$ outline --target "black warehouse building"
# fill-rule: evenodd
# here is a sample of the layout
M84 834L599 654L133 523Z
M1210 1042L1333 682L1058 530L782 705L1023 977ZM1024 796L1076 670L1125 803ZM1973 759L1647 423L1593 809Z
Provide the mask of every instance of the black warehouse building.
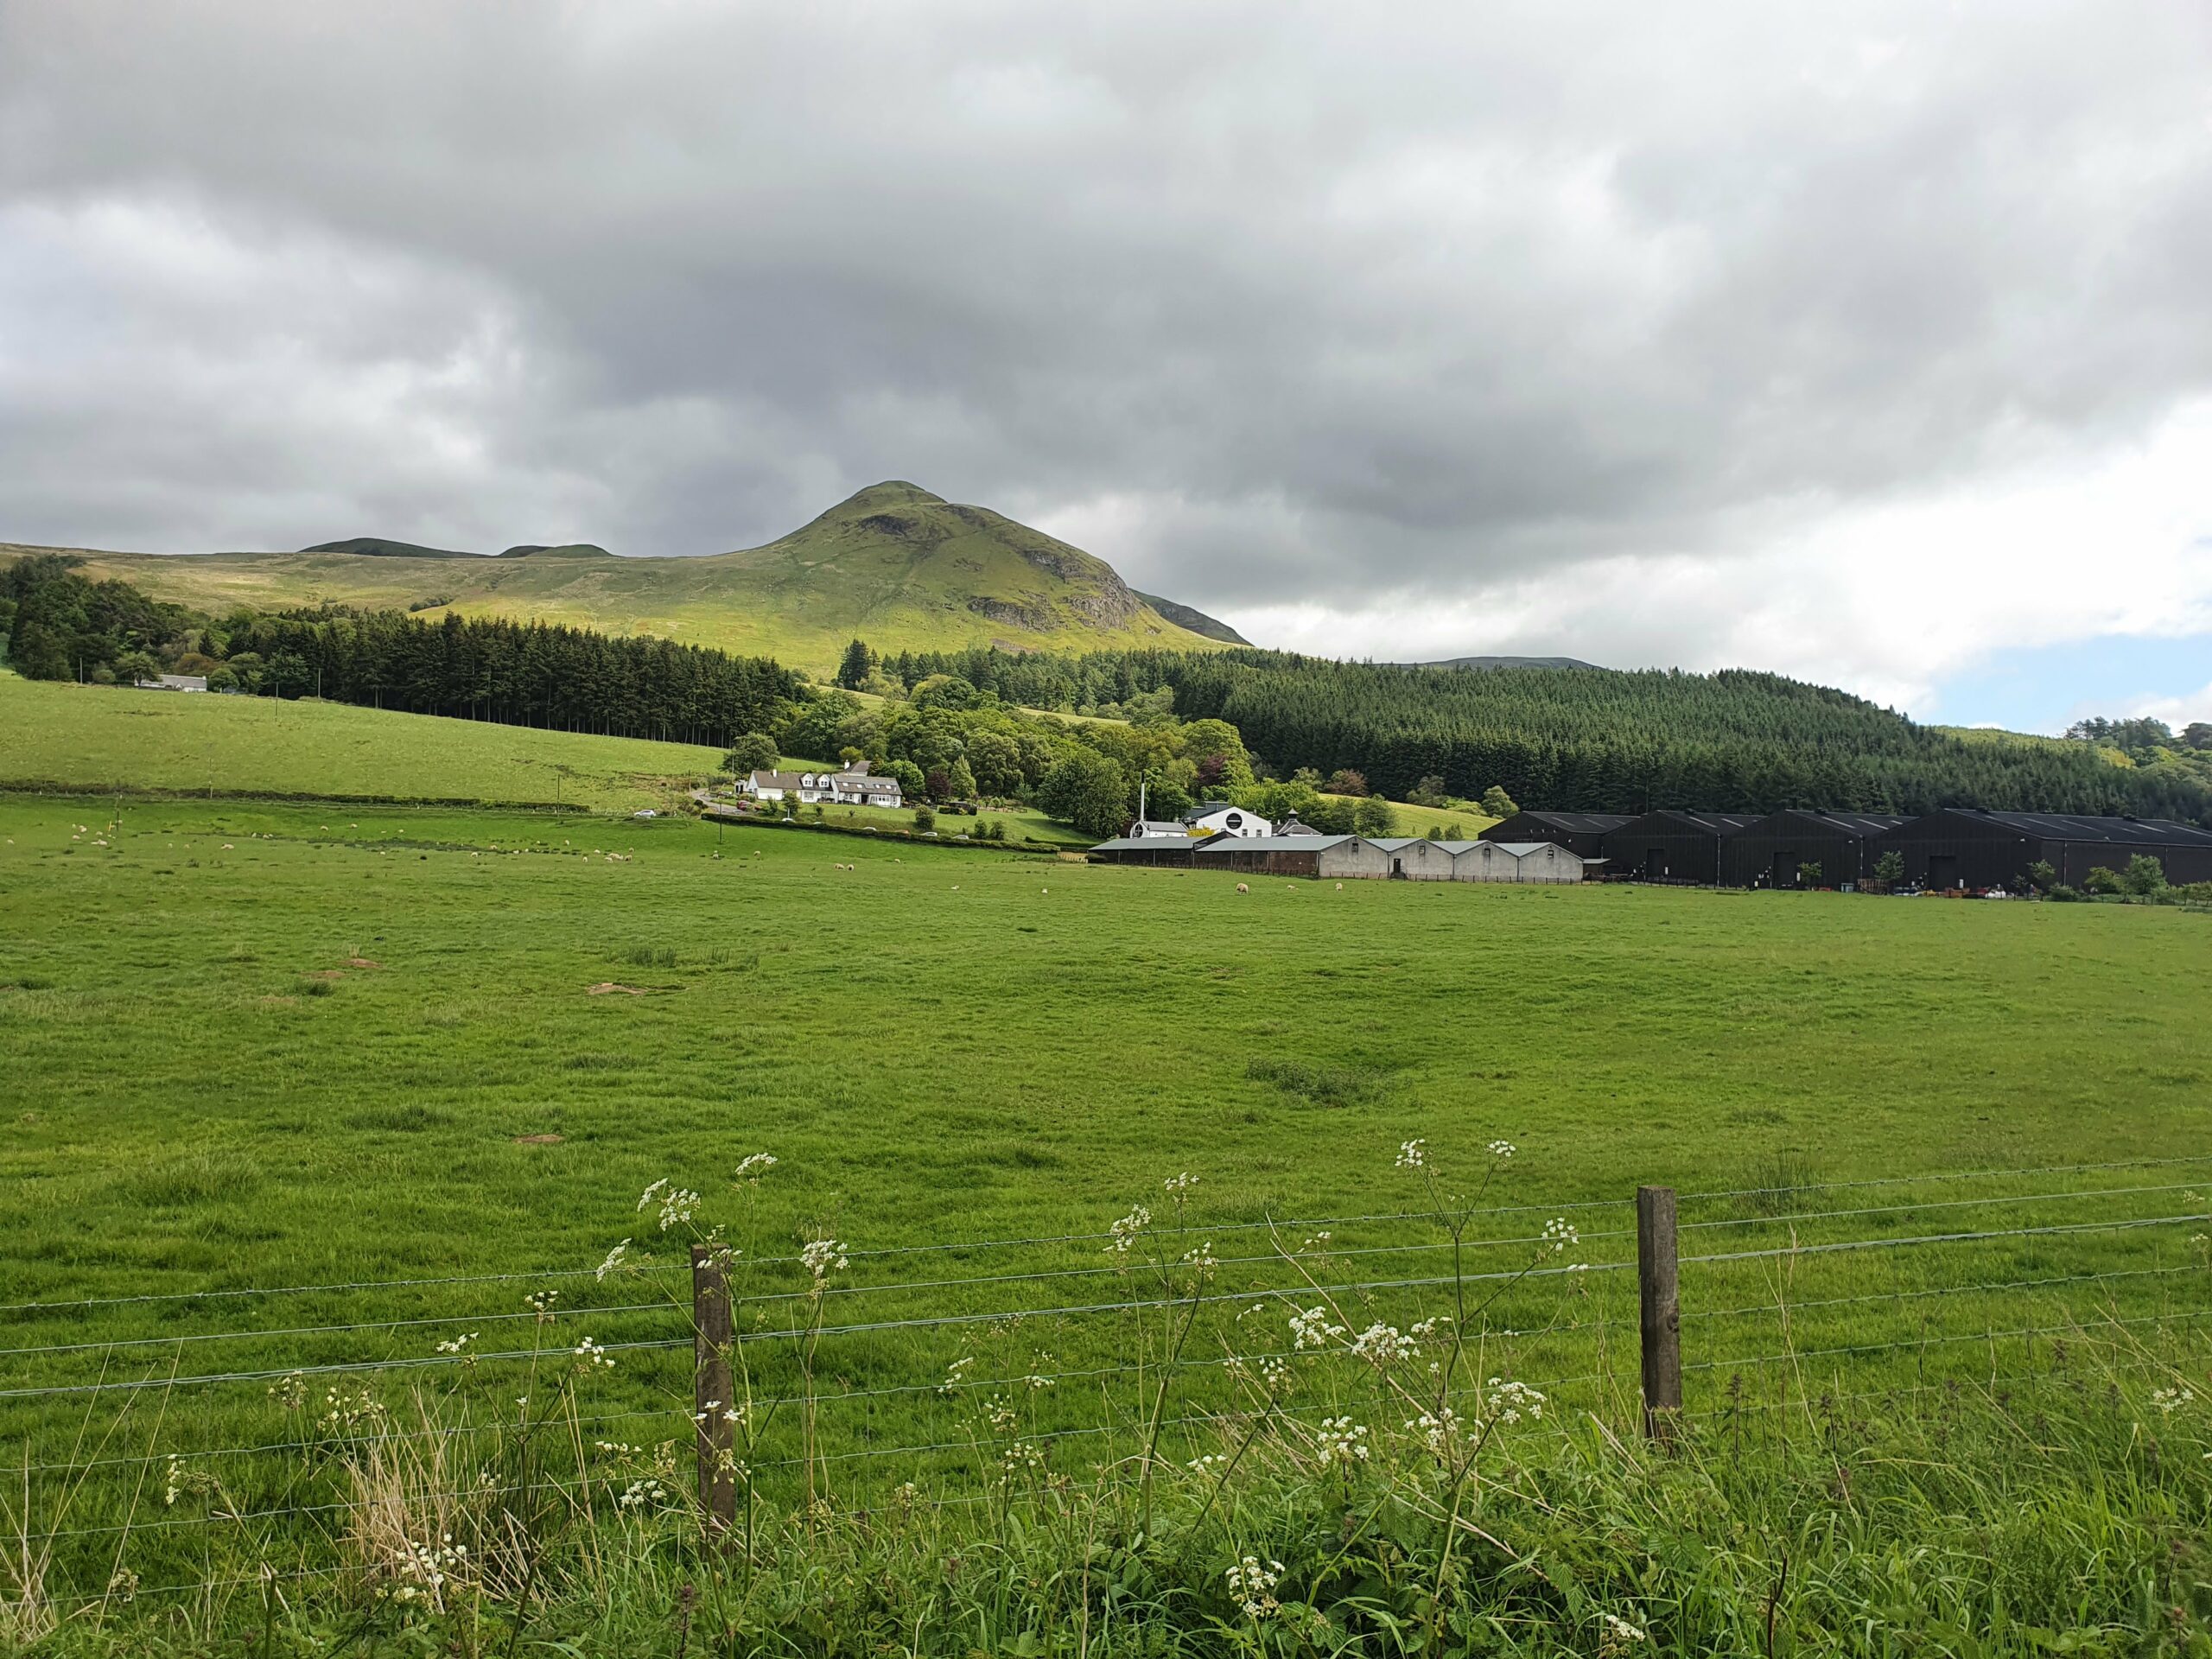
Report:
M1878 853L1874 845L1876 838L1906 823L1899 816L1788 810L1762 818L1721 843L1720 885L1745 887L1794 888L1802 886L1840 887L1871 880ZM1819 866L1818 881L1802 881L1798 872L1808 863Z
M1553 843L1587 859L1605 857L1601 844L1605 836L1630 821L1626 815L1567 812L1521 811L1479 832L1478 839L1503 843Z
M1719 880L1721 849L1726 841L1758 821L1751 816L1662 810L1633 818L1606 833L1601 840L1608 877L1712 885Z
M1985 888L2025 886L2030 866L2047 861L2066 886L2080 887L2094 867L2123 872L2133 856L2146 854L2159 860L2170 883L2212 880L2212 831L2175 821L1953 809L1915 819L1881 834L1873 849L1876 856L1892 850L1903 855L1906 882L1929 888Z

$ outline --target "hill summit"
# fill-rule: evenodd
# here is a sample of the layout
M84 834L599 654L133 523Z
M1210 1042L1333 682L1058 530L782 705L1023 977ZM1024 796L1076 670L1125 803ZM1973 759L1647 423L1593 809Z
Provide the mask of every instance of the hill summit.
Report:
M539 620L766 655L812 672L827 673L855 636L885 652L949 650L986 645L1014 651L1147 647L1213 651L1234 633L1201 613L1135 594L1107 562L988 508L954 503L906 480L887 480L866 487L791 533L761 546L697 556L620 557L594 543L519 543L493 556L364 536L326 542L296 551L159 555L72 550L92 577L121 577L156 597L220 614L241 604L269 611L331 604Z

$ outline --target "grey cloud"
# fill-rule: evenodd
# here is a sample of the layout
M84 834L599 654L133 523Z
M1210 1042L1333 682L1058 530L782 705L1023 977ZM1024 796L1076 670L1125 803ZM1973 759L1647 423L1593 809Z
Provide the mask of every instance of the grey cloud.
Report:
M2201 10L2163 4L1284 8L1277 5L842 8L138 7L16 0L0 24L0 537L177 547L376 532L470 544L576 535L635 553L712 551L775 536L848 489L884 476L1069 524L1113 508L1113 556L1135 580L1215 607L1389 591L1467 597L1508 581L1525 557L1755 556L1771 503L1849 509L2132 442L2212 383L2201 281L2212 246L2212 133L2201 105L2212 32ZM98 230L117 213L161 232L135 245Z

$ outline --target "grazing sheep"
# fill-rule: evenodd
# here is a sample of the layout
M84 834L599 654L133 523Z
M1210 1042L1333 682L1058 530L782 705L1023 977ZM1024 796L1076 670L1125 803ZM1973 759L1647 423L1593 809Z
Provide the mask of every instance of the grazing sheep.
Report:
M1249 890L1248 884L1239 882L1236 887L1236 890L1239 894L1249 893Z

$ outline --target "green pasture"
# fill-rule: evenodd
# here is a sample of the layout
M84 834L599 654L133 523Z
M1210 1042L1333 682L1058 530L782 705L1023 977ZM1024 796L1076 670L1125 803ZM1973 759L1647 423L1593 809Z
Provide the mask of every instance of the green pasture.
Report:
M396 713L315 701L170 693L27 680L0 671L0 787L54 786L86 791L137 789L175 792L568 805L601 810L670 808L719 767L721 752L704 747Z
M41 1469L98 1454L104 1472L70 1500L58 1578L105 1580L118 1528L148 1585L213 1570L204 1491L165 1507L143 1484L167 1454L309 1440L325 1389L359 1389L463 1434L488 1433L524 1395L573 1402L571 1478L620 1482L589 1445L687 1443L691 1387L686 1243L709 1224L736 1246L741 1352L767 1422L753 1457L764 1503L803 1491L802 1399L817 1411L818 1488L862 1504L907 1478L950 1495L991 1491L994 1395L1072 1478L1158 1431L1178 1465L1219 1442L1205 1414L1234 1395L1229 1357L1288 1354L1287 1311L1327 1300L1350 1331L1462 1313L1477 1376L1517 1377L1634 1437L1637 1345L1630 1198L1640 1182L1678 1186L1685 1224L1683 1274L1688 1402L1713 1435L1759 1446L1803 1413L1947 1389L2059 1387L2140 1416L2150 1389L2202 1374L2212 1026L2202 1016L2212 930L2177 911L1656 889L1236 880L758 829L546 811L0 796L0 1424ZM329 1467L283 1455L226 1463L224 1502L259 1516L334 1498ZM1344 1366L1309 1377L1292 1412L1348 1411L1395 1434L1395 1403ZM396 1359L419 1368L309 1375L304 1414L272 1397L288 1370ZM700 1194L696 1217L665 1230L639 1194L658 1180ZM1478 1196L1465 1251L1426 1212L1436 1191ZM795 1252L825 1236L849 1253L817 1299ZM2005 1236L1831 1255L1795 1247L1967 1232ZM1153 1218L1127 1258L1099 1236L1139 1204ZM306 1561L294 1523L267 1520L254 1548ZM563 1382L586 1336L616 1361ZM742 1159L777 1157L757 1187L732 1182ZM1441 1185L1395 1164L1414 1138ZM1581 1236L1557 1252L1538 1242L1554 1217ZM602 1280L590 1272L626 1237L632 1260ZM2197 1485L2201 1429L2176 1421ZM522 1299L547 1289L562 1298L542 1323ZM473 1365L436 1352L468 1334Z

